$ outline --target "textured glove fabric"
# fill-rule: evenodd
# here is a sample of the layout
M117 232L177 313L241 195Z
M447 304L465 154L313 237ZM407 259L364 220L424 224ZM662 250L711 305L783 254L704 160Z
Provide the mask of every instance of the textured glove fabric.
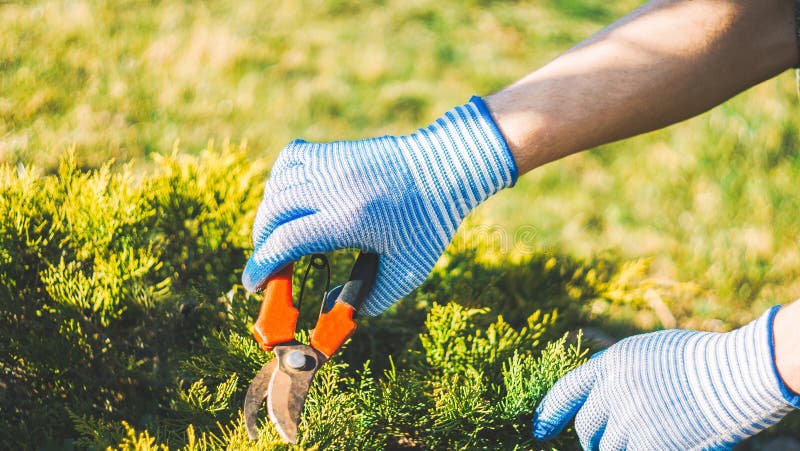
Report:
M423 282L454 235L463 218L477 205L501 189L512 185L518 176L515 163L504 139L482 99L474 96L469 103L450 110L428 127L406 136L386 136L367 140L314 143L296 140L281 151L267 182L252 232L254 251L243 273L243 284L248 290L258 291L268 277L288 263L308 254L346 248L355 248L378 253L380 257L376 281L361 310L364 314L377 315Z
M617 450L708 450L729 449L742 440L778 422L795 407L800 407L800 398L785 386L775 367L772 328L774 316L779 307L775 307L750 324L729 333L709 333L685 330L671 330L630 337L596 355L585 364L559 380L536 409L533 427L534 438L545 440L557 435L574 415L575 428L584 449Z

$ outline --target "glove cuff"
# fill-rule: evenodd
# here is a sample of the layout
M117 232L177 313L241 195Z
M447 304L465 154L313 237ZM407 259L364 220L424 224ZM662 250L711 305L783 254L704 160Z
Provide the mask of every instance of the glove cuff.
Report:
M719 386L737 393L737 407L761 420L762 429L776 422L791 411L792 406L798 406L796 396L794 400L779 374L775 362L773 327L774 318L780 306L772 308L750 323L727 334L727 338L716 351L728 355L729 363L726 371L731 381L738 380L739 384L732 386L726 383ZM714 364L714 356L708 361ZM726 381L724 376L720 381Z
M476 197L479 203L502 189L514 185L518 177L517 167L505 138L493 118L484 100L478 96L472 96L468 103L458 106L447 112L425 129L420 130L419 134L427 138L435 138L434 144L426 148L439 152L432 156L445 164L443 172L461 176L471 193L464 192L464 198Z
M505 138L490 111L484 99L478 96L472 96L469 102L466 106L474 106L480 117L481 126L487 134L491 136L491 140L494 144L494 152L493 157L497 165L501 167L507 168L510 174L510 183L503 186L503 188L513 186L518 178L518 169L512 153Z
M777 368L775 352L774 331L774 319L781 306L780 305L772 307L765 315L767 324L767 337L769 344L771 368L779 387L780 391L787 403L788 403L795 408L800 409L800 394L795 393L786 385Z
M461 221L472 209L495 193L514 184L518 176L517 167L506 141L492 117L485 103L480 97L474 96L468 103L451 109L427 127L407 136L396 138L396 142L415 182L426 195L426 208L429 214L438 217L438 221L447 232L441 238L444 242L449 240Z

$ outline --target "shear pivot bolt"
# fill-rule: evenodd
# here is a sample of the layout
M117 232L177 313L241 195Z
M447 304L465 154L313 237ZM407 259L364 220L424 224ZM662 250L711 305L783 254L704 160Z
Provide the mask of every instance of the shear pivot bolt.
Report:
M294 369L300 369L304 367L306 362L306 356L302 353L298 351L292 351L286 355L285 361L286 365Z

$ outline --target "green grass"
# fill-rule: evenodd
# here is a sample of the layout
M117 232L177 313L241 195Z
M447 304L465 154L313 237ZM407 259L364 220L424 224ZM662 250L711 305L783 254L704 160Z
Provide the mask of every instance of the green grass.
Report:
M113 160L112 172L129 163L136 179L163 165L156 155L173 151L196 155L211 142L243 145L257 172L271 163L284 144L296 137L323 141L410 132L473 94L487 94L502 88L639 4L633 1L553 0L539 2L427 0L315 1L77 1L0 3L0 163L34 165L51 174L70 148L81 166L99 167ZM434 293L475 293L458 299L471 306L492 305L518 327L532 310L581 303L570 320L576 324L601 324L617 336L662 327L670 320L654 308L652 293L656 293L680 327L726 330L748 321L772 304L789 302L800 294L800 228L795 213L800 205L800 159L797 150L800 97L789 72L752 89L708 113L665 130L599 148L538 169L480 207L461 230L455 244L427 286ZM218 180L246 193L249 204L256 205L262 181L237 168ZM197 267L192 275L215 277L205 282L221 290L236 282L239 266L223 274ZM422 328L418 310L408 309L408 319L395 315L384 320L392 327ZM245 248L250 213L237 217L232 239ZM191 209L211 200L186 194L185 203L169 207ZM381 335L387 330L379 320L362 333ZM498 241L486 230L506 233L507 241ZM469 285L478 270L486 285ZM184 244L163 252L191 253ZM418 305L428 309L425 287ZM229 260L240 264L246 250ZM183 234L194 238L193 222ZM381 371L388 362L374 362ZM362 355L378 355L375 348Z
M189 152L201 149L209 139L247 141L254 154L271 159L284 144L296 136L328 140L412 130L472 94L495 91L601 25L587 18L573 19L564 11L543 5L497 2L477 3L405 1L321 1L263 2L250 0L238 2L50 2L0 5L0 18L5 28L0 43L0 112L4 136L0 160L32 162L54 167L59 153L74 144L82 161L97 165L109 158L125 161L170 149L178 139ZM577 0L566 11L585 10ZM611 11L590 1L591 8Z

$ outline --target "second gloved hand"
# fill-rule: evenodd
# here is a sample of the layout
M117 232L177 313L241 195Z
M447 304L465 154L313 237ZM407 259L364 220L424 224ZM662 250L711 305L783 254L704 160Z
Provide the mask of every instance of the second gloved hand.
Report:
M776 423L795 407L800 407L800 397L787 388L775 367L772 326L777 307L745 326L729 333L709 333L687 330L670 330L631 337L615 344L557 382L536 410L533 427L534 438L545 440L557 435L574 415L576 431L584 448L592 450L712 450L729 449L742 440Z
M375 284L362 309L367 315L377 315L423 282L454 235L463 218L477 205L499 190L512 185L517 177L516 166L506 143L482 99L474 96L468 104L452 109L428 127L406 136L388 136L365 140L313 143L298 140L291 143L281 152L271 172L253 229L254 251L243 272L243 284L250 291L259 290L268 277L288 263L308 254L346 248L356 248L378 253L380 257L379 270Z

